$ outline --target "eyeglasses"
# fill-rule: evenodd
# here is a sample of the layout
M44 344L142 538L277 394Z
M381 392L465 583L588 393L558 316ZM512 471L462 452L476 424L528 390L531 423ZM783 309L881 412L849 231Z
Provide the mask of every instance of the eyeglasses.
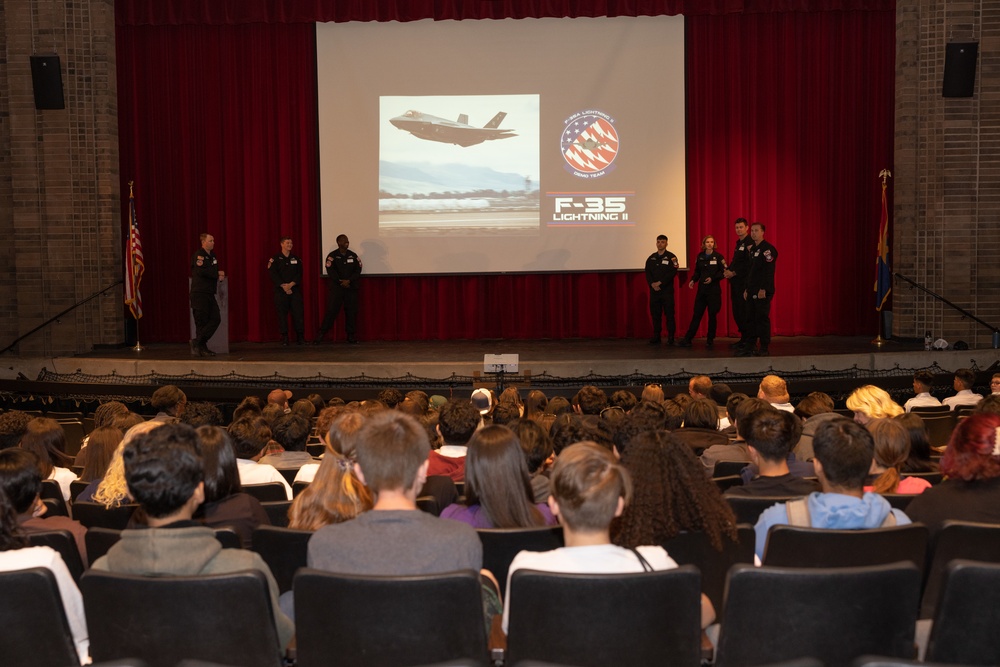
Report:
M649 383L644 387L649 388L662 388L660 383Z
M606 414L610 412L616 411L624 415L626 411L620 406L609 406L601 411L600 416L601 418L605 418Z

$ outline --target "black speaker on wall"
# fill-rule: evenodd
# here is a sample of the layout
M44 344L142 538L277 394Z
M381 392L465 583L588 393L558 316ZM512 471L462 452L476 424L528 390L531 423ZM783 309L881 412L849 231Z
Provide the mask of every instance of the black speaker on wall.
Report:
M63 92L60 59L58 55L53 54L49 55L30 55L33 88L35 105L36 109L45 110L64 109L65 105Z
M974 92L978 51L978 43L972 42L970 43L950 43L946 45L944 78L942 96L948 98L966 98L974 96Z

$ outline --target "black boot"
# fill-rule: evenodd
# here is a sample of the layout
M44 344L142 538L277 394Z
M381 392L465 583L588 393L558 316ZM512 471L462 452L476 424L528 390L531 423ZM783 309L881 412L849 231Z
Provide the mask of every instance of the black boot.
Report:
M287 333L283 333L282 335L281 333L281 345L285 347L289 346L289 338Z
M200 345L196 339L190 339L190 351L192 356L202 356L200 349Z
M296 345L301 346L305 344L305 338L303 333L301 332L297 332L296 337Z
M201 356L208 356L212 357L216 356L216 353L208 348L207 349L207 344L203 343L200 345Z

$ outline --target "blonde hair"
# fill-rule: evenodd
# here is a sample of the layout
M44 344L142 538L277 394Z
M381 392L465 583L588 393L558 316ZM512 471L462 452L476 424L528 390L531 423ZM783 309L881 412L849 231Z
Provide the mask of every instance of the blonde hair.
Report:
M847 399L846 407L854 412L859 412L871 419L879 419L897 416L903 414L904 409L892 400L889 394L884 390L873 385L865 385L855 390Z
M788 403L790 400L786 382L780 377L775 375L767 375L761 380L759 393L763 394L762 398L774 403Z
M129 502L130 497L126 480L122 454L125 446L139 435L146 433L162 425L165 422L151 421L145 421L130 428L116 449L112 459L102 480L93 496L93 500L104 505L108 508L115 507Z

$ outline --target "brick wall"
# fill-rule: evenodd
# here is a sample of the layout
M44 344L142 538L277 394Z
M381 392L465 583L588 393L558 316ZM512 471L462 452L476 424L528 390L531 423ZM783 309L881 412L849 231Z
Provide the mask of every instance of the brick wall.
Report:
M6 345L54 315L120 279L122 275L113 0L66 1L62 0L4 0L0 6L0 31L5 43L0 59L0 236L5 240L0 246L0 347ZM17 350L23 355L55 355L89 351L93 345L124 340L120 286L23 341ZM29 56L49 53L60 55L66 110L35 110Z
M1000 77L1000 1L945 2L941 0L899 0L897 7L897 49L893 251L892 267L990 324L1000 326L1000 242L996 222L1000 207ZM926 330L951 342L961 339L976 347L990 347L991 332L923 293L896 282L893 295L894 335L920 338ZM966 99L942 98L945 46L948 42L980 42L975 95Z

